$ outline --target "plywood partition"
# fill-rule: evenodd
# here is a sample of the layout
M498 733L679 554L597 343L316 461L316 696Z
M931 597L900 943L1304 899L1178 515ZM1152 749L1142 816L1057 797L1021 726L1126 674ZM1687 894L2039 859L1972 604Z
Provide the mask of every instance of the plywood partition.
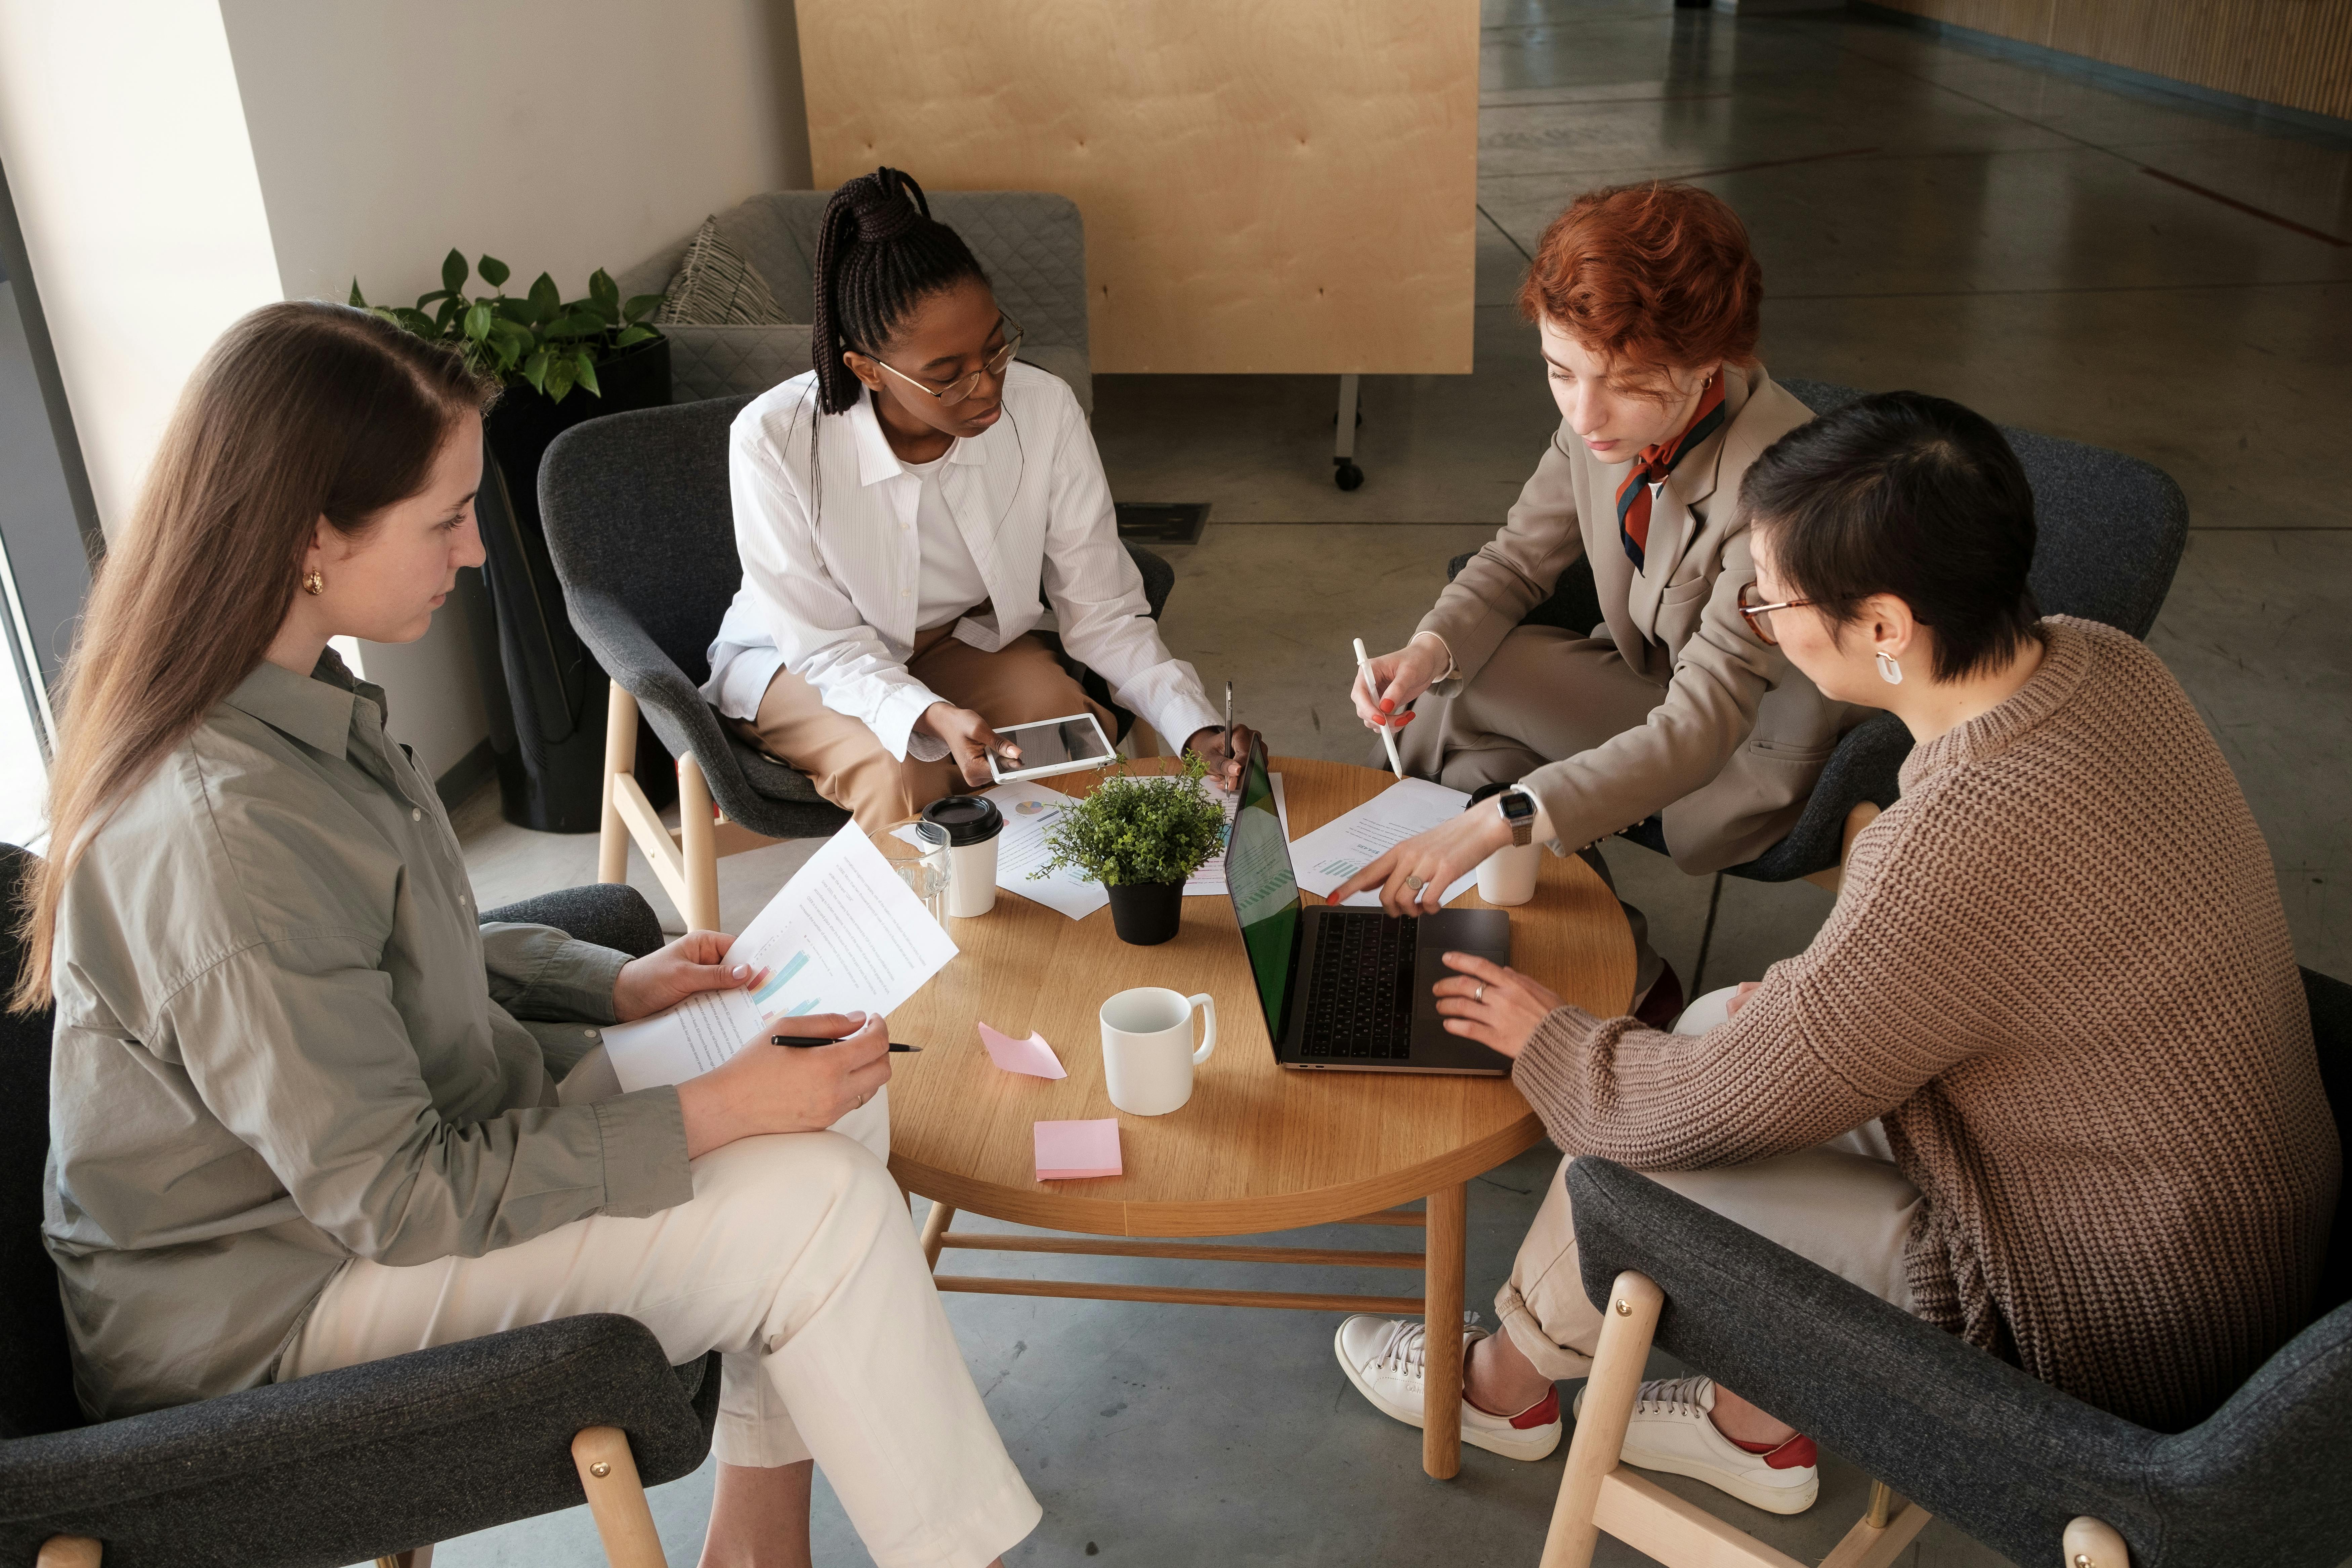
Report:
M1475 0L799 0L797 10L814 177L821 188L887 163L936 189L1042 189L1071 196L1087 223L1092 367L1097 373L1467 374L1472 363L1478 7Z

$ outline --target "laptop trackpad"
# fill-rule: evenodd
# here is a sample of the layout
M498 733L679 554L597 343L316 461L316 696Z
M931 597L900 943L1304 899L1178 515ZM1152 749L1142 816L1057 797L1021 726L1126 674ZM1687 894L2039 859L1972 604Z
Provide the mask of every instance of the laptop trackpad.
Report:
M1421 918L1417 933L1414 980L1412 1059L1419 1065L1437 1065L1437 1058L1454 1058L1458 1066L1507 1070L1509 1059L1476 1043L1446 1032L1432 988L1437 981L1458 974L1444 963L1444 952L1467 952L1507 967L1511 953L1509 916L1504 911L1488 910L1446 910Z

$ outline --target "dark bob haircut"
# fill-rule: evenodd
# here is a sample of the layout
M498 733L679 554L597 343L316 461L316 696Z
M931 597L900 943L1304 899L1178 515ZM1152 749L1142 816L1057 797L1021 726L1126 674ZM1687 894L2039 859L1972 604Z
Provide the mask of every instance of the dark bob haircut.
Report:
M2027 580L2037 540L2032 491L2014 452L1990 420L1956 403L1913 391L1867 396L1788 432L1766 450L1746 472L1741 498L1789 592L1823 611L1836 629L1859 618L1861 602L1881 592L1901 600L1935 636L1934 679L1944 682L2006 666L2038 631L2039 613Z

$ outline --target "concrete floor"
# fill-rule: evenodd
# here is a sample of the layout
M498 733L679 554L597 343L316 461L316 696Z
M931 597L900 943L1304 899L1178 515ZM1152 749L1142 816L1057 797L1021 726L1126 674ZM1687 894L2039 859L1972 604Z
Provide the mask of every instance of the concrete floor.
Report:
M1557 421L1511 290L1545 221L1580 188L1656 174L1694 178L1735 204L1752 228L1768 279L1764 358L1778 374L1954 395L2000 420L2124 450L2166 468L2189 492L2195 532L2152 642L2191 693L2228 754L2270 843L2302 962L2352 975L2352 816L2340 760L2352 752L2352 575L2341 367L2352 352L2352 142L1989 56L1841 13L1744 20L1644 0L1486 0L1484 30L1476 373L1465 377L1384 378L1365 384L1359 492L1329 484L1332 382L1298 378L1099 378L1097 436L1122 499L1213 502L1202 542L1166 552L1180 574L1165 635L1213 682L1230 678L1278 752L1358 760L1365 741L1348 712L1349 637L1393 647L1443 582L1443 563L1491 532ZM1047 1511L1012 1563L1532 1563L1559 1471L1469 1451L1454 1482L1423 1478L1416 1436L1364 1406L1331 1363L1328 1316L951 1296L947 1304L997 1423ZM1816 889L1726 881L1709 934L1710 885L1621 842L1608 857L1684 977L1727 984L1804 946L1829 906ZM593 877L593 840L523 834L477 801L460 818L483 905ZM1538 1149L1473 1185L1468 1301L1486 1311L1557 1156ZM1859 1510L1865 1479L1832 1457L1812 1513L1777 1521L1693 1485L1689 1493L1798 1558L1816 1561ZM595 1561L592 1529L575 1513L444 1544L446 1566ZM790 844L721 863L723 912L740 924L806 856ZM692 1563L710 1493L709 1469L654 1494L672 1563ZM829 1495L820 1493L815 1552L825 1565L867 1562ZM1915 1566L1999 1561L1940 1522L1905 1558ZM1046 1265L1088 1278L1162 1279L1178 1265ZM1366 1247L1361 1231L1284 1239ZM1354 1277L1306 1289L1408 1289ZM1234 1283L1273 1285L1275 1269L1240 1268ZM1645 1561L1604 1539L1602 1562Z

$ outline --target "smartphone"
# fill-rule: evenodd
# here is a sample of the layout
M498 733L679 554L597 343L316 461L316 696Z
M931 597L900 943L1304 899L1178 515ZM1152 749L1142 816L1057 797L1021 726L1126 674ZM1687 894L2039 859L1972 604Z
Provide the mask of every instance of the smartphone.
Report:
M992 774L998 783L1050 776L1106 765L1116 757L1115 750L1091 712L995 730L1000 739L1018 748L1020 760L1011 763L992 752L988 758Z

